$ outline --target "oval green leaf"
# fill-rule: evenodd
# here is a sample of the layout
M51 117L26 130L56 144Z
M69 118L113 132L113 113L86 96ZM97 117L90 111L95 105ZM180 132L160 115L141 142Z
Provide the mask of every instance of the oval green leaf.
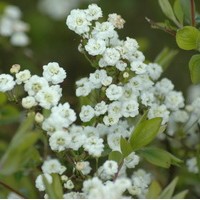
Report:
M109 155L109 160L111 160L116 161L119 165L123 160L123 155L118 151L112 151Z
M156 136L159 132L161 126L162 118L158 117L152 119L143 121L138 124L135 129L131 135L130 139L130 143L132 147L133 151L134 151L143 147L150 143Z
M197 28L190 26L186 26L181 29L178 30L176 36L176 40L177 44L181 49L186 50L192 50L194 49L199 50L200 46L200 32Z
M192 57L189 62L189 67L191 79L194 84L200 83L200 55L196 55L192 56Z

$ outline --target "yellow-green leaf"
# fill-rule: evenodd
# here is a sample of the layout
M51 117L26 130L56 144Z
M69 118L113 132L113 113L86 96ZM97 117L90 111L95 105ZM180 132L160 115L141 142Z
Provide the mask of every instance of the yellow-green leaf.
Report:
M122 137L121 137L120 141L120 145L121 151L124 157L127 157L132 151L133 153L133 150L130 144L127 140Z
M109 155L109 160L111 160L116 161L119 165L123 160L123 155L118 151L112 151Z
M154 179L149 187L148 192L146 196L147 199L154 199L158 198L159 195L162 189L159 183L155 180Z
M156 136L158 133L159 132L162 120L163 119L159 117L143 121L138 124L135 129L131 135L130 139L130 143L134 151L143 147L150 143Z
M196 55L192 56L192 57L189 62L189 67L191 79L194 84L200 83L200 54L198 55Z
M194 49L199 50L200 48L200 32L197 28L190 26L184 26L183 28L178 30L176 36L176 41L179 47L184 50L192 50Z

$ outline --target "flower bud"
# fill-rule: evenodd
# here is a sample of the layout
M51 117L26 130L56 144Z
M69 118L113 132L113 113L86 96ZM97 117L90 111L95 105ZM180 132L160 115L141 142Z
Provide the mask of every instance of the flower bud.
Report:
M44 117L41 113L37 112L35 116L35 121L38 123L42 123L44 121Z
M15 74L19 72L21 67L20 66L19 64L16 64L12 65L12 66L10 70L10 73L13 74Z

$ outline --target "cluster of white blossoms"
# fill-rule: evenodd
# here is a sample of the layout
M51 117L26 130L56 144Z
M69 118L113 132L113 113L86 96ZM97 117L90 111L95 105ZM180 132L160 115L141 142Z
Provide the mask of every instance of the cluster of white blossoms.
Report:
M3 13L0 13L0 36L7 37L11 38L10 39L10 43L14 46L25 46L29 44L29 39L26 33L29 29L29 25L23 21L21 19L22 14L20 10L17 6L12 5L8 5L4 8Z
M49 110L48 116L44 116L40 113L35 114L35 120L47 134L51 150L65 158L63 164L57 159L50 158L43 163L42 168L42 173L36 178L36 187L41 191L45 191L44 176L50 184L54 181L52 174L58 174L61 178L63 184L64 198L127 198L134 197L145 198L149 186L151 182L151 175L140 168L135 170L140 161L140 157L134 152L130 153L121 163L111 160L103 159L112 151L117 151L121 152L120 143L121 138L129 139L134 129L134 125L133 120L140 116L146 111L148 111L147 117L150 119L157 117L162 117L162 126L173 118L176 122L186 122L188 119L187 111L183 110L184 104L184 99L182 93L174 90L174 86L171 81L166 78L159 79L162 72L162 67L155 63L146 63L143 53L138 50L139 46L136 40L128 37L124 40L120 40L116 29L122 29L125 22L120 15L115 14L110 14L107 21L103 22L99 20L103 15L101 8L94 4L90 4L87 9L82 10L78 9L72 10L66 21L68 27L82 37L79 49L87 58L96 69L89 77L84 77L76 82L77 87L76 92L76 97L86 98L85 104L81 105L79 116L82 124L76 126L77 115L67 102L61 103L62 90L59 84L63 82L66 77L66 71L55 62L51 62L43 66L43 71L42 76L34 75L28 70L20 71L19 65L14 65L11 69L13 76L8 74L0 74L0 92L8 92L14 89L17 85L22 85L27 95L22 98L22 105L25 109L32 110L37 107ZM73 167L68 169L63 165L67 162ZM95 161L96 163L96 171L92 168ZM129 168L134 170L131 175ZM76 180L80 181L81 183L76 184ZM198 102L193 102L199 106Z

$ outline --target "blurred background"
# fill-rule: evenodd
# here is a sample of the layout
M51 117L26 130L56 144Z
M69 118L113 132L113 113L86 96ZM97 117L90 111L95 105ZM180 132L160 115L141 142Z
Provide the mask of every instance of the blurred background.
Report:
M79 53L78 48L80 38L73 32L68 29L65 22L70 10L74 8L87 8L88 4L93 3L97 3L102 9L106 20L108 13L116 13L121 15L126 21L124 29L119 31L120 39L124 39L128 36L136 39L140 45L140 49L144 54L147 60L153 62L159 53L166 47L172 50L178 50L178 52L176 56L162 75L172 80L175 86L176 90L181 90L186 97L187 87L191 84L188 66L189 59L194 53L179 50L175 41L175 37L160 30L156 30L151 28L150 24L146 21L145 16L157 22L163 22L166 18L160 8L157 0L80 0L6 0L0 2L0 17L6 5L14 5L18 6L22 13L21 20L28 24L30 30L26 33L29 39L29 44L25 47L14 47L9 42L9 38L4 38L0 36L0 73L9 73L10 67L14 64L20 64L22 69L30 69L33 74L41 74L43 65L49 62L58 62L67 72L67 79L62 85L65 101L69 101L73 108L77 106L77 100L75 97L75 81L81 77L86 76L94 70L90 65L83 55ZM17 124L20 108L15 107L7 103L3 96L0 96L0 158L17 128ZM196 1L196 8L198 9L200 5L200 1ZM28 188L28 183L22 183L27 185Z

